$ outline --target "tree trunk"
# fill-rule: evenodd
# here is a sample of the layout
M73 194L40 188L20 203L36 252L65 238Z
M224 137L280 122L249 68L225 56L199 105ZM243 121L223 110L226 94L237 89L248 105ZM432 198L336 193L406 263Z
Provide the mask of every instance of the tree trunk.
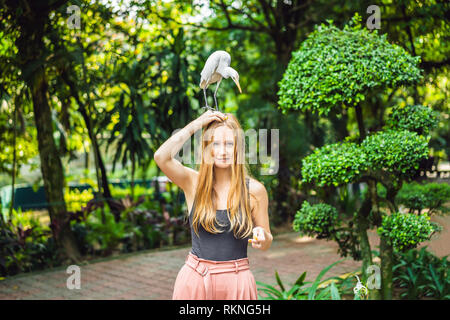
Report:
M19 20L20 30L20 35L16 41L17 46L21 63L20 67L25 80L30 90L32 98L35 124L37 129L37 135L42 174L47 201L49 205L48 209L51 221L52 230L55 240L59 247L64 248L64 252L67 257L76 262L80 260L80 253L70 226L67 213L63 190L64 184L64 174L58 151L53 136L53 126L50 106L47 99L48 89L48 85L45 72L45 68L42 62L45 45L43 41L44 29L47 17L46 13L41 15L33 15L29 18L24 18Z
M117 223L120 219L120 211L117 206L113 201L108 181L106 169L100 151L99 145L92 126L92 122L86 110L86 106L78 99L79 108L78 110L81 114L85 122L86 126L92 145L94 154L94 158L97 172L100 171L99 187L99 192L101 192L104 198L109 205ZM102 219L105 221L104 213L102 211Z
M358 225L360 237L360 242L363 258L363 278L366 277L364 281L367 281L367 268L371 264L373 264L371 254L370 248L370 244L368 239L367 232L370 226L367 216L360 216L359 214L358 219L359 217ZM370 203L370 207L369 212L371 212L377 223L381 223L381 218L378 206L377 192L376 185L376 181L370 179L367 182L369 195L367 199ZM366 133L363 118L361 106L358 104L355 108L357 122L360 135L359 140L360 144L366 137ZM373 289L369 291L370 299L380 299L380 295L383 295L382 291L381 294L377 289ZM381 264L383 267L383 256L380 251ZM365 261L370 262L369 265L365 265ZM370 259L363 257L370 255ZM368 250L369 252L364 252Z
M356 117L358 125L359 132L360 134L359 141L361 142L365 139L366 135L366 133L363 119L362 110L360 104L359 104L355 106Z
M368 266L372 264L372 256L370 244L367 233L368 226L368 222L366 217L363 212L359 212L357 216L357 227L360 243L362 259L362 279L365 284L368 278L367 271Z
M339 112L337 108L333 108L330 112L329 117L329 119L333 127L335 134L335 140L338 141L342 141L347 137L349 136L349 133L347 129L348 117L348 109L344 108L341 108L340 114L337 113Z
M41 72L36 72L31 87L33 104L34 116L37 132L42 174L47 200L49 204L48 210L53 227L52 229L55 239L65 250L68 257L76 261L81 257L74 237L67 219L67 212L63 194L64 180L64 175L62 166L53 136L53 127L50 108L46 97L47 89L47 85L43 68L41 68Z
M392 278L393 274L392 270L393 266L393 250L392 246L388 243L388 239L384 236L380 236L380 246L381 268L381 289L382 299L387 300L392 300Z
M88 174L89 170L89 153L85 148L85 160L84 167L86 175L85 176L86 180L89 176Z
M369 214L371 206L371 200L368 198L366 198L361 207L358 213L356 220L356 225L359 237L362 259L362 282L367 286L367 280L369 276L367 272L369 266L373 264L371 248L367 232L369 228L369 222L366 216ZM372 300L380 300L380 294L379 290L375 289L369 289L369 298Z
M381 268L381 282L382 298L385 300L392 300L392 284L393 270L392 272L393 264L393 248L388 241L389 239L384 236L380 236L380 246ZM394 200L397 193L398 193L399 189L394 187L395 188L388 188L386 197L388 205L392 213L398 212L398 208Z

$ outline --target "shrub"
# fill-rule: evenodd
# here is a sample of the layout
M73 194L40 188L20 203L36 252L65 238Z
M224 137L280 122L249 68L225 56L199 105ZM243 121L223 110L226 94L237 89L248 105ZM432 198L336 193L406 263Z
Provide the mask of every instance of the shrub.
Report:
M414 248L421 242L428 240L434 232L439 230L439 226L431 222L429 216L425 214L419 215L398 212L391 215L383 216L382 221L382 226L377 229L377 231L380 236L386 236L389 242L396 250L401 251Z
M93 199L94 197L92 190L84 190L80 192L80 190L76 189L70 190L72 189L66 188L64 193L64 197L66 204L68 212L69 211L73 212L80 211L82 207L86 205L89 201Z
M319 238L325 238L330 236L334 232L337 225L339 225L339 218L337 210L333 207L324 203L316 204L311 206L307 201L304 201L300 210L297 211L293 223L293 229L302 234L316 236Z
M154 194L155 190L152 186L152 188L147 188L146 186L142 186L139 184L135 184L134 189L134 197L133 201L137 201L141 196L151 197ZM122 187L116 186L111 185L110 190L111 188L111 194L113 198L117 198L121 199L131 195L131 186Z
M416 249L412 249L405 252L396 252L394 255L393 280L395 286L405 290L400 293L400 297L406 299L419 299L425 297L440 299L450 299L450 280L448 256L442 257L441 259L437 257L423 247L420 251Z
M50 228L42 225L37 218L33 216L33 211L22 212L20 208L18 211L14 210L11 222L7 222L1 221L0 236L0 276L11 275L23 272L29 272L60 265L62 261L59 256L59 252L53 239Z
M140 206L127 213L127 218L132 221L132 237L128 237L125 241L124 251L130 251L148 249L159 247L162 241L168 243L168 236L164 231L165 224L158 215L157 211L141 209L142 204Z
M420 160L428 156L428 139L413 132L406 130L401 131L393 130L387 130L385 131L380 131L368 136L361 144L362 151L367 154L368 166L373 170L383 170L396 175L408 176L414 174L419 167Z
M300 46L299 50L292 53L292 57L282 79L279 83L279 105L285 113L287 109L309 110L327 115L331 108L342 105L354 106L366 98L365 93L371 91L376 88L395 87L416 82L421 77L419 67L420 57L412 57L402 47L388 42L386 34L379 35L377 30L370 31L366 28L361 28L361 16L356 14L352 22L341 30L328 21L328 25L322 24L315 29Z
M124 239L127 233L126 227L126 223L122 222L123 221L116 222L107 205L104 209L104 214L105 222L102 221L102 208L99 208L92 212L86 221L86 225L88 232L86 236L88 243L94 247L103 250L105 255L110 253L118 247L122 239Z
M386 123L387 128L413 131L420 135L428 135L431 129L435 128L437 126L439 117L439 113L435 111L428 107L420 105L408 105L404 106L398 106L394 107Z
M367 156L361 149L358 144L349 142L341 142L333 144L327 145L317 149L313 153L302 160L302 177L305 182L314 182L319 186L332 185L336 186L349 183L357 179L361 173L367 169Z
M403 184L399 192L396 196L396 201L409 209L410 213L415 212L419 214L425 209L429 209L428 214L430 215L433 213L442 214L446 214L450 212L450 208L446 207L445 204L450 198L450 186L446 183L428 183L422 184L415 182L408 184Z

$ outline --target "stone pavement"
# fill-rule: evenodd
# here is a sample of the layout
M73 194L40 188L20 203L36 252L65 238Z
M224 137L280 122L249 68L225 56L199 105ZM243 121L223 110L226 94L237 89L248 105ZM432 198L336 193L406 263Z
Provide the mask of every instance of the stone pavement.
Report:
M93 261L81 266L81 289L68 289L66 285L67 278L71 275L66 273L66 266L45 271L19 275L0 281L0 299L137 299L154 300L171 299L172 292L177 273L183 265L191 245L169 250L155 250L138 253L127 254L99 261ZM323 268L340 259L337 253L337 246L334 242L298 236L294 231L275 235L271 248L266 252L248 247L248 255L252 272L256 280L274 285L276 284L274 273L277 269L283 283L290 285L305 271L307 271L306 281L314 280ZM432 251L441 256L448 253L449 247L448 239L450 234L448 220L442 234L438 236L437 240L427 243ZM325 278L355 271L361 266L361 262L356 262L349 258L336 265L326 274ZM373 231L369 236L374 250L378 242Z

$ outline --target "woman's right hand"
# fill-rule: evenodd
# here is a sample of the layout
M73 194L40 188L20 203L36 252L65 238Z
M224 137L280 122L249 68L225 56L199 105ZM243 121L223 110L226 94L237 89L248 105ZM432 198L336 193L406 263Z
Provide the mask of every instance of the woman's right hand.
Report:
M193 121L197 124L203 128L213 121L217 121L221 122L225 120L226 120L227 116L221 112L217 111L208 110L205 112L196 119Z

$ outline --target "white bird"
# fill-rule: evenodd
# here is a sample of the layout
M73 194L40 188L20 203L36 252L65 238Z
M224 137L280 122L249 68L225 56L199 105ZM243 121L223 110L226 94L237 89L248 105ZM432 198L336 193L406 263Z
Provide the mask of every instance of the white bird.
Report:
M214 95L214 99L216 106L216 110L218 110L216 96L218 88L223 78L227 79L227 78L231 77L239 89L240 93L242 92L239 82L239 76L238 72L234 69L230 67L231 60L231 56L227 52L222 50L219 50L214 52L209 56L201 73L200 87L204 92L206 106L202 108L212 109L207 104L206 90L210 84L218 82L215 91Z

